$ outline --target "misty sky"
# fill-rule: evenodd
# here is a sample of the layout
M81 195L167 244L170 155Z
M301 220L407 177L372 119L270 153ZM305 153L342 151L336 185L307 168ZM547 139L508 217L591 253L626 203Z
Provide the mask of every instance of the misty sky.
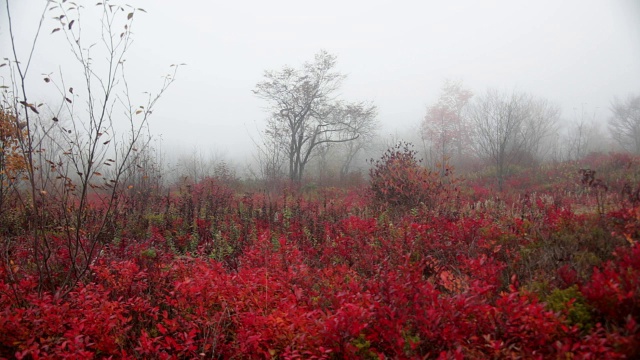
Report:
M564 119L573 119L575 108L585 107L603 121L609 116L609 104L614 95L624 97L631 92L640 93L640 0L520 1L227 1L166 0L144 1L129 0L132 5L144 8L148 13L137 13L134 24L135 42L127 58L130 87L140 92L156 90L160 78L172 63L188 63L178 74L177 80L157 108L151 122L152 133L162 135L165 148L189 152L197 146L205 153L212 151L222 153L230 159L245 160L253 146L249 134L255 136L264 124L266 103L253 95L251 91L267 69L279 69L285 64L298 66L322 49L338 56L338 70L348 75L341 92L343 99L352 101L369 100L378 105L383 134L407 132L418 125L428 105L436 100L443 80L448 78L460 80L474 92L482 92L488 87L531 92L561 105ZM50 73L67 64L66 45L55 40L47 30L37 48L34 74ZM42 0L11 0L18 39L26 38L36 30ZM10 56L5 0L0 0L0 56ZM93 7L96 0L84 4ZM52 21L45 28L54 28Z

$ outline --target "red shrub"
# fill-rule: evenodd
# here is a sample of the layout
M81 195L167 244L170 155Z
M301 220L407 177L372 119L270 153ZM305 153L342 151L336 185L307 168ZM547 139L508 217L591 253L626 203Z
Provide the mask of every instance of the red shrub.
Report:
M411 149L411 145L407 143L399 143L394 147L387 150L379 160L371 162L373 166L370 170L370 184L369 191L373 200L376 204L405 210L417 207L421 204L432 206L433 197L432 193L436 188L441 186L439 176L422 167L416 157L417 152Z

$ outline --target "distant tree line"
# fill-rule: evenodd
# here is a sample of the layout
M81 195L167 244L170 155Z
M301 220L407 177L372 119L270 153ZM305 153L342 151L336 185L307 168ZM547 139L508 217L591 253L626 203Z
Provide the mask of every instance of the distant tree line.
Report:
M262 80L256 84L253 93L267 103L266 125L256 145L255 157L258 167L251 173L264 180L271 181L286 177L293 182L301 182L310 165L316 170L319 178L332 177L344 180L356 169L361 170L362 160L374 152L380 154L399 140L420 141L426 163L444 175L450 165L462 170L482 164L493 168L498 186L502 188L505 178L515 166L528 166L551 160L557 161L579 159L590 152L611 149L614 144L622 150L640 154L640 97L631 95L626 100L614 99L611 105L612 116L608 121L609 138L600 127L594 111L592 115L583 107L574 111L574 117L571 121L563 117L560 107L547 99L522 91L503 91L490 88L476 95L459 81L445 80L439 98L426 109L426 114L413 135L392 141L379 136L378 108L370 101L348 101L341 98L338 93L347 76L336 70L337 57L325 51L320 51L313 59L299 67L284 66L281 70L265 70Z

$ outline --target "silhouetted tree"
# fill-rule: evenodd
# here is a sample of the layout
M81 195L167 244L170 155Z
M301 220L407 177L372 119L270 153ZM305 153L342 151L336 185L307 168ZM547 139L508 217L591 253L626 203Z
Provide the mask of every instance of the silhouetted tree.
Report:
M319 145L352 141L360 137L360 132L353 130L357 128L352 116L345 116L334 96L346 76L334 71L336 57L322 50L315 57L314 61L305 63L301 69L296 69L286 66L281 71L266 71L264 75L265 79L257 84L254 94L268 101L270 105L271 114L269 118L265 135L273 140L288 159L290 180L299 182L302 178L305 167Z
M507 94L490 89L485 93L477 98L470 110L470 117L474 132L474 146L478 154L494 162L499 189L502 189L504 180L508 167L524 155L529 159L535 158L540 151L540 145L543 139L551 134L556 125L560 109L543 99L537 99L526 93L514 92Z
M636 154L640 154L640 96L629 95L625 101L616 98L612 101L611 108L613 115L609 121L609 128L613 138L618 144L628 151Z

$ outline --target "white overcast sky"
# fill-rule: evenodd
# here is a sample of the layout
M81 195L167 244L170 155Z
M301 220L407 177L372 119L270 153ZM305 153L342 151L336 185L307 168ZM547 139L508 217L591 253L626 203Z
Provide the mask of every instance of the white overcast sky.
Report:
M266 118L265 103L250 92L267 69L279 69L284 65L298 66L322 49L338 56L338 70L348 75L340 94L346 100L371 100L377 105L384 133L405 132L420 123L428 105L436 100L443 80L448 78L462 80L473 92L483 92L487 87L530 92L562 105L564 119L574 118L574 108L586 107L604 121L609 115L609 103L613 97L640 92L640 0L432 1L237 1L167 0L141 1L129 0L130 4L147 10L135 16L135 43L128 57L130 85L139 91L154 90L160 77L172 63L188 63L178 74L177 81L161 101L152 120L152 133L162 136L165 147L189 152L198 147L205 153L215 151L237 159L236 154L248 155L253 145L248 135L262 127ZM35 74L57 71L66 48L49 36L53 21L47 25L36 51ZM26 37L34 32L43 0L11 0L17 37ZM10 56L5 0L1 0L0 56ZM75 0L90 7L97 1Z

